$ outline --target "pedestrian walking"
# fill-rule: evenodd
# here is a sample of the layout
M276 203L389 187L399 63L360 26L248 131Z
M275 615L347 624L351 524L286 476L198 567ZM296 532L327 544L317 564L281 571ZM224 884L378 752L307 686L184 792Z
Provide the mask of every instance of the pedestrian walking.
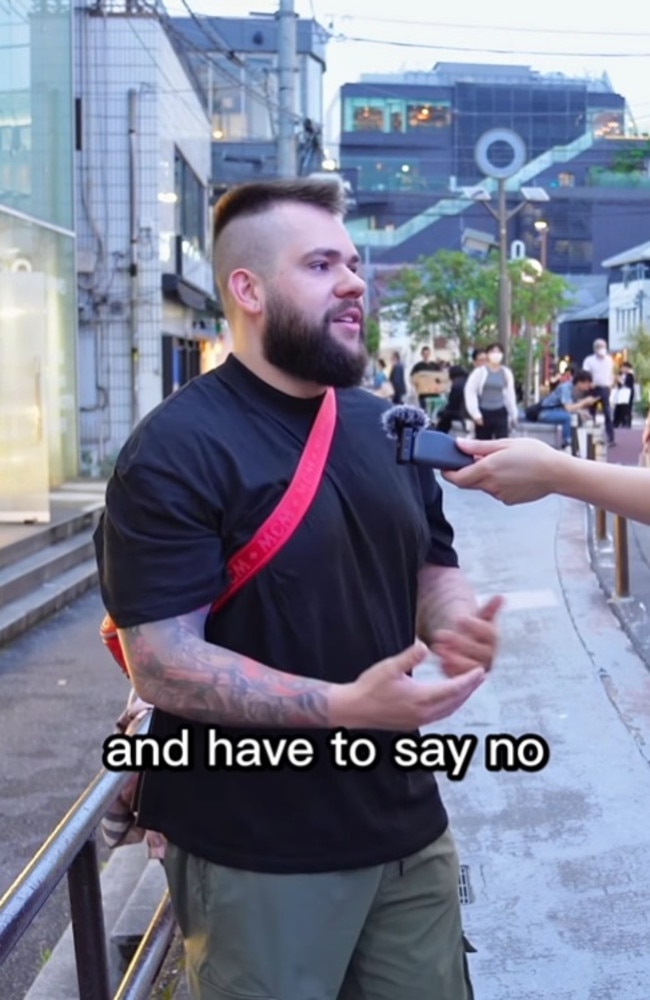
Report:
M635 388L635 379L632 365L628 362L623 362L615 379L615 386L613 391L614 403L612 422L614 428L622 427L631 429Z
M513 374L511 370L503 364L504 356L502 346L496 342L486 348L486 365L477 364L469 375L464 388L465 407L475 426L476 439L485 440L508 437L511 428L517 425L518 413Z
M391 357L391 367L389 375L389 381L393 390L393 395L392 400L394 404L401 404L407 392L404 367L399 351L394 351Z
M604 339L596 339L593 343L593 353L585 359L582 366L592 377L592 394L597 397L604 416L606 438L608 446L614 446L615 442L610 397L615 384L613 359L608 352L607 343Z

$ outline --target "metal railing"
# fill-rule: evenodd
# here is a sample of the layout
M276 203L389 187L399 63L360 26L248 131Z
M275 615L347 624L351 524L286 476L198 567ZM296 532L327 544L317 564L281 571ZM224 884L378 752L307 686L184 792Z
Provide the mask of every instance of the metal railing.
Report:
M619 514L613 514L614 582L614 593L617 598L626 598L630 596L630 581L627 519ZM604 542L608 539L607 524L607 511L601 508L594 507L594 534L596 542ZM595 428L587 428L586 457L590 460L599 460ZM572 439L572 450L574 455L578 454L577 433Z
M146 1000L171 940L175 924L168 893L164 895L113 999L111 995L99 869L95 838L100 821L131 775L101 771L65 815L0 900L0 967L12 951L63 878L67 873L79 997L83 1000Z

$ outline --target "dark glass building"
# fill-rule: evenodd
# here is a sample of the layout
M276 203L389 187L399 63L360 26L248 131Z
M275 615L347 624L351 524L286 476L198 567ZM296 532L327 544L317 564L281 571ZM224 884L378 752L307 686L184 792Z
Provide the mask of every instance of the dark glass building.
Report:
M505 128L515 131L525 144L526 164L508 183L510 209L522 201L521 187L543 186L551 201L528 205L509 223L509 240L523 240L528 256L541 256L540 237L533 224L541 219L547 222L544 251L549 268L563 273L598 273L602 259L646 237L650 220L650 182L644 156L650 157L650 142L626 134L626 101L614 91L606 77L596 80L538 73L527 67L438 63L430 73L363 77L360 83L346 84L341 91L340 169L352 188L357 205L349 226L357 243L371 247L374 260L403 263L440 248L460 249L467 229L495 235L495 224L483 207L469 199L464 189L481 185L494 195L495 182L487 183L475 161L476 142L488 129Z

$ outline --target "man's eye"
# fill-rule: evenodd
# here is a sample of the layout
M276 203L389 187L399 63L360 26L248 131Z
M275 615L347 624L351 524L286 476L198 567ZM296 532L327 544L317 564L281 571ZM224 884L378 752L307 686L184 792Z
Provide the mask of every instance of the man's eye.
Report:
M323 271L328 269L329 265L327 261L314 261L310 266L311 270L316 270Z

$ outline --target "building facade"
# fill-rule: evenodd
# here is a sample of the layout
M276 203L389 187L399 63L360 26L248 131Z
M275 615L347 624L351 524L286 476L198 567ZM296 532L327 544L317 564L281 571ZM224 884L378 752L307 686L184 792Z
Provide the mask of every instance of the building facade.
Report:
M603 261L603 267L608 269L609 276L608 289L608 342L611 351L624 352L629 346L630 338L641 329L648 331L650 327L650 242L647 241Z
M2 11L2 59L0 63L0 521L49 520L49 488L76 474L78 455L75 334L76 289L72 170L73 128L72 75L72 13L68 3L47 4L46 0L15 0Z
M218 314L211 263L209 197L210 159L210 124L206 110L172 43L164 21L155 7L127 5L77 7L75 94L76 125L75 152L79 326L79 368L81 468L86 475L105 474L134 425L179 385L217 363L223 346L218 327Z
M474 230L495 235L495 225L483 207L466 194L468 189L480 184L493 196L497 185L483 176L474 159L476 144L482 134L493 128L513 130L522 138L527 158L521 170L507 182L509 210L521 203L521 186L543 186L551 200L542 207L528 205L509 222L508 240L522 240L529 256L541 257L542 246L534 222L547 222L544 251L549 269L566 274L598 273L602 259L643 237L650 223L650 179L646 165L650 157L649 141L628 135L626 99L613 91L608 79L577 79L558 74L539 74L526 67L438 64L432 72L366 76L358 83L345 85L341 92L340 170L353 189L358 207L349 227L358 244L370 247L377 262L411 262L440 248L462 249L464 233Z
M277 126L279 105L278 84L278 25L275 18L252 17L245 18L173 18L171 23L176 45L200 87L211 123L212 147L212 178L215 194L238 182L278 176ZM293 118L295 136L297 174L304 175L320 170L322 158L323 86L326 34L318 23L311 19L296 19L296 64Z

